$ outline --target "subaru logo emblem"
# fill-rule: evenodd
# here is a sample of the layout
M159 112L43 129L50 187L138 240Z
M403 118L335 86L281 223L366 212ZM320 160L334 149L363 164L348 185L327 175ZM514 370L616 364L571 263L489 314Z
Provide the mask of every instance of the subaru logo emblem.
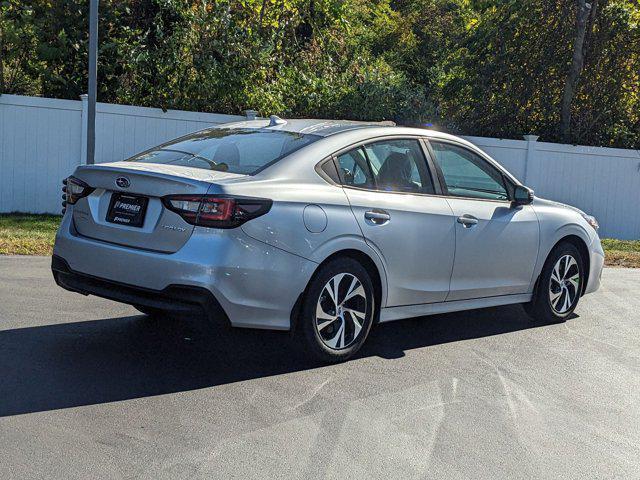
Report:
M116 185L121 188L127 188L130 186L130 182L128 178L124 177L117 177L115 181Z

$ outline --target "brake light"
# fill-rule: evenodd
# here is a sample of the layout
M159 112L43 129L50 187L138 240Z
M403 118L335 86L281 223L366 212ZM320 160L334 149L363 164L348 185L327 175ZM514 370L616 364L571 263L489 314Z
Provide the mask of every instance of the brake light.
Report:
M252 219L265 214L270 210L273 201L266 199L243 197L236 197L216 195L172 195L163 197L162 202L166 208L178 214L188 223L195 225L216 228L234 228Z
M81 198L85 197L91 194L95 189L76 177L71 176L63 180L62 196L63 200L62 205L65 209L67 204L73 205Z

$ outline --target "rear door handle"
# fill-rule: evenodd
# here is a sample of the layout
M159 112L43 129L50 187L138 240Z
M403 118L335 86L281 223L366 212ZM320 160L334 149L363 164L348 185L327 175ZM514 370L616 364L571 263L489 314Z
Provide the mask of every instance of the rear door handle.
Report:
M364 215L365 219L371 223L377 225L381 225L385 224L390 221L391 217L389 213L383 210L375 209L374 210L366 211Z
M477 218L473 216L468 214L465 214L457 218L457 222L463 225L464 228L470 228L478 224L478 220Z

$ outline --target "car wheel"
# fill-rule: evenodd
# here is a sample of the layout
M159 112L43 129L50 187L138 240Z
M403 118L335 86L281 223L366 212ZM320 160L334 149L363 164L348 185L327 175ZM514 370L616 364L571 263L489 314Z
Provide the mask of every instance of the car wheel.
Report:
M346 360L356 353L365 341L371 327L376 306L373 285L367 270L356 260L349 258L338 258L324 265L318 270L308 286L303 302L299 327L309 353L315 358L324 362L338 362Z
M562 322L573 313L580 299L584 278L583 260L577 248L569 243L560 243L550 254L546 261L540 276L532 301L525 305L525 309L530 316L537 320L547 323L553 323Z
M146 315L153 317L160 317L166 315L166 313L168 313L161 309L150 307L143 306L139 305L133 305L135 309Z

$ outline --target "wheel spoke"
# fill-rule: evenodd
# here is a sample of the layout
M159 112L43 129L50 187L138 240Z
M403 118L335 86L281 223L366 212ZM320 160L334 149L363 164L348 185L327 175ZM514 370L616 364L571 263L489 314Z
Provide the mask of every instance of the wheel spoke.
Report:
M357 316L360 318L364 318L366 314L365 311L362 311L356 308L346 307L345 308L344 306L343 311L348 312Z
M579 274L577 274L570 278L569 277L569 282L573 285L576 290L577 290L579 286L579 282L580 278Z
M362 328L364 320L364 313L362 316L358 316L358 312L351 309L345 309L344 311L349 314L348 316L353 324L354 328L354 338L358 336Z
M327 297L323 297L322 292L316 307L316 319L318 322L321 320L327 321L326 320L334 321L336 319L337 313L336 315L337 306L333 300L330 289L325 286L325 289L323 289L323 293L325 290L329 293L329 297L333 303L333 314L325 310L322 299Z
M566 270L565 271L565 278L566 278L570 269L574 266L575 266L577 270L577 266L578 267L577 263L573 257L568 257Z
M320 322L318 322L317 327L318 331L320 331L324 330L324 329L335 321L335 319L331 320L328 320Z
M562 308L562 313L566 312L571 306L572 301L569 292L567 288L565 287L564 289L565 293L564 300Z
M335 277L334 278L334 293L336 301L336 305L341 305L344 301L345 300L340 298L340 284L342 283L343 279L348 274L340 274Z
M322 306L322 301L318 301L317 303L316 312L316 316L319 320L321 318L325 319L332 318L330 319L335 319L336 315L335 313L330 313L325 310L323 304ZM333 311L335 312L336 308L335 303Z
M332 348L342 348L344 345L344 329L345 325L343 320L335 335L331 338L324 341L328 346Z
M327 291L331 299L336 307L337 307L338 304L336 296L334 289L333 283L335 279L331 279L325 286L323 291Z
M364 289L358 280L354 276L353 280L345 297L340 304L345 304L349 300L357 296L361 296L366 298Z
M564 300L566 296L566 293L564 288L562 288L560 292L560 296L559 296L554 308L560 313L562 313L562 305L564 304Z
M555 293L551 292L550 295L550 301L555 310L556 308L557 310L557 305L559 302L559 298L561 295L563 290L561 289L559 292Z
M325 310L322 299L323 299L322 293L318 303L317 301L316 312L316 325L319 332L323 330L335 321L337 317L336 312L337 308L334 302L333 307L333 314ZM325 290L330 293L330 289L325 286L324 292ZM333 300L330 294L328 298L330 298L332 302Z
M551 278L558 283L560 283L561 279L559 273L559 268L560 262L558 262L554 267L553 271L552 272Z

